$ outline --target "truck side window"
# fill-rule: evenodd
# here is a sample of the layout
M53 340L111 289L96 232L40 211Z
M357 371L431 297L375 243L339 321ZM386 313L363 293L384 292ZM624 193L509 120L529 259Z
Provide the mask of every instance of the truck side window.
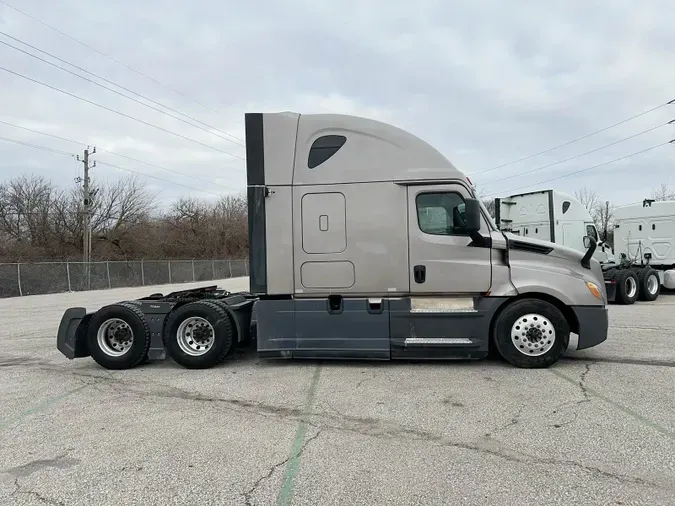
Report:
M458 193L452 192L431 192L418 194L416 198L416 204L418 220L418 224L421 231L427 234L438 235L466 235L464 219L464 199Z
M346 137L341 135L327 135L317 138L311 145L308 157L308 167L312 169L323 163L335 154L346 142Z
M598 241L598 237L596 229L593 225L587 225L586 230L586 235L592 237L596 242Z
M565 214L569 208L571 204L569 201L564 201L562 205L562 213Z

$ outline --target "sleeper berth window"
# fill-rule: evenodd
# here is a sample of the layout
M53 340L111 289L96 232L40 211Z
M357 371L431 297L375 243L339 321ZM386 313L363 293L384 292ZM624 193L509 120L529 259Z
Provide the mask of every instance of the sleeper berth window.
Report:
M308 157L308 168L313 169L323 163L334 155L346 142L346 137L341 135L327 135L317 138L311 145Z

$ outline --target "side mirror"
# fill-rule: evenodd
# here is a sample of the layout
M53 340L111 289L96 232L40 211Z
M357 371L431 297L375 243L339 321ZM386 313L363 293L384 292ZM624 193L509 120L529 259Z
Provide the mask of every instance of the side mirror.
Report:
M584 246L587 250L581 261L582 266L585 268L590 269L590 261L597 247L597 243L594 238L588 236L584 236L583 240Z
M465 200L465 213L464 218L466 231L471 235L478 233L481 227L481 210L479 200L470 198Z

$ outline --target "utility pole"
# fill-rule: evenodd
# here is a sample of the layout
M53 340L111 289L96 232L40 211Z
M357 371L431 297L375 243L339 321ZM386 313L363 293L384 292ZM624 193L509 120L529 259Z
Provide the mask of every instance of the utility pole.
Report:
M608 240L608 231L609 211L609 203L608 199L605 203L605 212L604 221L604 241L607 242Z
M83 184L83 259L85 270L85 277L87 284L87 289L90 289L90 273L91 251L91 199L90 184L89 169L96 166L95 162L90 166L89 157L90 153L88 148L84 150L82 159L78 156L77 160L83 162L84 172L84 176L82 180ZM96 148L94 147L91 154L96 153Z

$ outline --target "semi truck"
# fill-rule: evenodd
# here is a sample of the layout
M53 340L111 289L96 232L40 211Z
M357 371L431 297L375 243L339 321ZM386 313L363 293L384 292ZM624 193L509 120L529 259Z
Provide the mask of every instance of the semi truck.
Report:
M209 368L223 361L236 346L252 341L260 358L350 359L483 359L492 351L517 368L544 368L556 363L569 346L570 332L578 335L577 350L605 342L608 328L607 300L600 263L592 257L597 245L593 237L585 237L585 252L550 242L501 233L477 196L471 181L434 147L413 134L388 123L348 114L245 113L249 256L249 291L233 293L211 286L143 297L92 309L73 307L64 311L57 333L57 348L69 359L90 357L106 369L128 369L146 361L170 358L185 368Z
M619 254L621 262L632 264L642 273L640 280L640 289L645 289L645 300L655 300L660 292L660 286L670 290L675 289L675 201L655 201L651 199L645 199L640 203L617 207L614 212L614 252Z
M675 288L675 250L672 245L675 234L675 202L655 202L646 200L642 203L617 208L614 213L614 248L599 238L598 230L587 208L575 197L566 193L550 189L546 189L495 199L495 220L499 229L522 237L534 237L584 251L584 236L591 236L599 245L592 256L601 263L608 301L632 305L636 300L651 301L658 299L662 285L668 288Z

